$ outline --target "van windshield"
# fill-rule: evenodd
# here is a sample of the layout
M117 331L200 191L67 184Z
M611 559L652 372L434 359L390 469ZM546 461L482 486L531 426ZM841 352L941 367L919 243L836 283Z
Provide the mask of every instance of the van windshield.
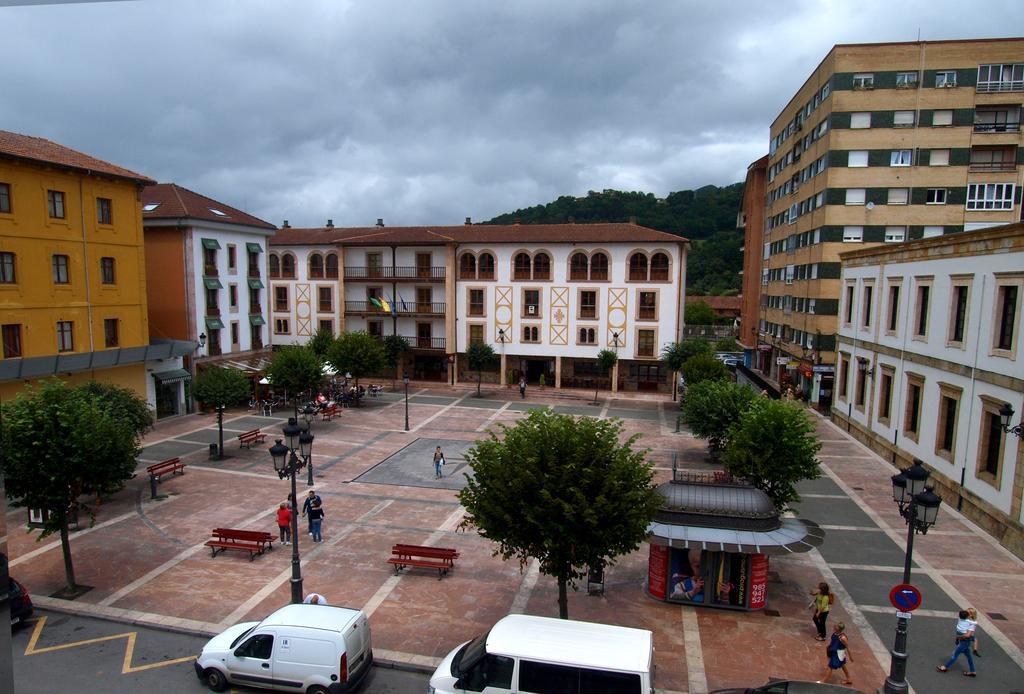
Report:
M483 658L486 654L486 643L489 631L472 640L455 655L452 662L452 674L457 677L460 677L474 668Z
M239 642L249 634L255 627L255 626L246 630L234 639L230 645L230 649L234 649Z

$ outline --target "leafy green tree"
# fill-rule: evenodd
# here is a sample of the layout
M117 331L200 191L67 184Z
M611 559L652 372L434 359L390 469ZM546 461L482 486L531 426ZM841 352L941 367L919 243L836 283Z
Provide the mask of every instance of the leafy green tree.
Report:
M789 505L800 500L795 484L803 479L814 479L820 476L820 464L816 457L821 447L812 422L803 407L794 403L755 397L728 433L728 442L721 456L726 470L735 476L743 478L766 493L780 513L789 509Z
M617 353L611 350L605 349L598 352L596 357L598 369L605 374L610 374L612 369L614 368L618 360ZM595 395L594 404L596 405L598 401L598 396L599 382L595 384ZM611 382L609 382L609 387L611 390Z
M323 363L326 359L331 345L335 339L332 331L323 327L319 327L306 345Z
M295 417L298 418L298 403L303 394L319 386L324 381L322 360L308 346L284 346L274 353L266 370L267 376L274 388L284 389L286 396L293 401ZM335 347L332 342L331 351Z
M358 390L359 378L379 373L384 367L386 359L384 349L380 341L364 331L345 332L336 339L329 353L328 360L335 368L338 373L347 373L352 375Z
M208 406L216 408L219 438L218 451L218 459L224 459L223 413L224 408L238 403L250 394L251 386L249 379L239 371L235 369L212 366L201 369L197 375L193 390L196 399Z
M678 388L677 387L678 375L681 371L682 367L686 360L692 356L688 343L696 342L691 340L684 342L674 342L669 344L664 347L661 353L660 360L673 372L672 383L673 400L675 400Z
M724 338L717 340L714 344L714 352L736 352L741 351L735 339L733 338Z
M750 406L756 396L755 392L746 386L727 381L715 380L705 380L688 388L687 396L682 404L683 418L695 436L707 440L710 451L715 454L721 450L727 442L730 429Z
M393 334L389 334L383 338L383 347L385 358L385 362L389 368L393 369L393 384L392 389L394 390L398 372L398 365L402 359L404 354L410 347L409 343L404 337Z
M703 355L712 355L713 352L711 344L704 338L695 338L685 340L679 344L679 350L682 357L682 363L684 363L694 356Z
M142 436L152 428L154 421L154 416L147 403L143 400L132 390L114 384L95 381L89 381L76 388L97 399L110 414L116 419L127 421L138 436Z
M481 396L481 392L482 370L490 365L494 360L496 356L492 347L487 343L480 341L475 341L468 346L466 353L467 361L470 369L475 370L478 376L477 398Z
M100 499L119 491L133 474L140 448L139 419L133 416L120 416L125 410L108 410L111 400L111 391L97 394L88 388L70 388L55 379L36 387L30 386L0 408L4 424L0 440L4 452L2 472L5 478L5 492L12 506L47 510L49 514L38 540L58 532L61 540L68 595L76 592L76 581L67 528L70 516L85 512L94 521L93 509L83 499L94 494ZM119 393L115 396L122 408L134 411L146 406L145 402L130 403Z
M687 325L713 325L715 321L715 314L712 308L705 302L700 300L687 303L684 312L684 320Z
M660 504L653 485L654 468L645 460L645 451L633 450L637 434L620 443L621 421L562 415L547 409L535 410L512 427L502 425L500 435L491 432L487 439L479 440L466 455L473 473L458 498L467 511L466 526L476 527L481 536L498 544L493 553L507 559L517 557L523 565L534 557L539 563L541 572L558 580L560 617L568 618L567 587L574 587L590 566L601 570L617 557L635 551L647 536L647 528Z
M723 363L709 354L694 356L685 362L682 369L688 391L695 385L706 380L728 380L730 373Z

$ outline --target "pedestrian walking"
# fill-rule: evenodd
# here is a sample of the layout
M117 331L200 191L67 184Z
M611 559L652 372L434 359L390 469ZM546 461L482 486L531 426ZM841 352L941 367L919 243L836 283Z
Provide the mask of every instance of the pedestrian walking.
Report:
M969 669L961 674L967 677L976 677L976 672L972 654L971 645L974 640L974 625L967 610L959 610L958 619L955 626L955 646L951 656L945 664L937 666L937 670L944 673L953 665L962 653L966 656Z
M526 381L525 376L521 376L519 382L519 391L521 395L521 398L525 399L525 394L527 385Z
M321 530L324 517L324 512L321 506L321 502L317 500L313 502L309 512L313 542L318 543L322 541L322 535Z
M967 610L968 614L968 618L972 625L974 632L974 638L972 642L972 651L974 657L981 657L978 647L979 641L979 634L977 614L976 608L968 607Z
M282 502L277 511L277 523L279 528L280 540L283 545L289 545L291 538L291 529L292 511L289 506L288 502Z
M433 455L433 459L435 474L435 479L439 479L442 478L442 465L445 465L446 463L441 447L437 446Z
M320 594L316 593L309 593L303 601L305 605L306 604L322 605L326 606L329 604L326 598Z
M826 648L827 663L825 673L819 683L828 683L833 673L837 670L841 669L846 679L841 683L845 685L852 685L853 681L847 668L847 663L852 663L852 658L849 652L848 638L845 633L845 623L839 622L834 627L830 642Z
M308 519L308 531L310 535L313 535L312 518L309 513L314 503L320 504L322 501L320 497L316 494L314 490L309 490L307 497L304 501L301 516Z
M813 615L812 620L817 629L818 637L817 635L816 640L824 642L826 639L826 622L831 608L835 600L834 596L826 582L819 582L817 590L810 592L812 598L811 607L813 611Z

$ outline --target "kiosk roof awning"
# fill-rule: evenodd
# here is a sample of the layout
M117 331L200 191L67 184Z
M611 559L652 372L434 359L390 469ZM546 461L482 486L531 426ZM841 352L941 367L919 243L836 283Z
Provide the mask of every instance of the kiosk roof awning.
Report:
M806 552L822 544L825 533L813 520L783 518L778 529L767 531L752 531L693 526L673 525L656 522L651 524L648 529L650 543L685 549L693 548L716 552L728 552L748 554L782 555Z
M152 375L160 384L174 383L191 379L191 375L189 371L184 369L173 369L168 371L153 373Z

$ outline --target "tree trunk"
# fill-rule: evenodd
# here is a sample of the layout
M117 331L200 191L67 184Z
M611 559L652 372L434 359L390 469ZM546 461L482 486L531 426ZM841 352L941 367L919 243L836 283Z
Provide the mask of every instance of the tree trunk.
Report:
M59 530L67 584L67 589L70 593L74 593L76 585L74 570L72 559L67 525L68 521L67 508L58 511Z
M558 599L559 609L559 617L562 619L568 619L567 592L567 580L565 576L558 576L558 587L559 595Z
M217 409L217 416L219 437L218 460L224 460L224 448L223 425L223 416L224 410L222 405L221 407Z
M478 381L477 398L481 397L481 388L482 372L483 371L478 369Z
M598 404L599 384L599 379L596 379L594 404L596 405Z

